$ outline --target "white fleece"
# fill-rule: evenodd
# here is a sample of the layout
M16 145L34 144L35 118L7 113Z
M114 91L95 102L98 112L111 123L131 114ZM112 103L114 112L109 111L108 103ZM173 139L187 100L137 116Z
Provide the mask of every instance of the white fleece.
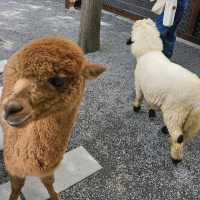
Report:
M200 104L200 101L198 102L195 101L196 97L200 97L200 81L197 75L196 75L179 65L172 62L161 52L157 51L153 52L150 52L138 58L135 73L136 78L139 83L140 87L142 90L145 98L149 104L153 104L157 107L169 107L169 105L163 105L166 104L172 103L174 104L184 104L189 106L194 104Z
M137 58L137 64L135 70L135 77L136 97L134 101L134 106L138 108L142 104L143 97L149 105L151 109L160 109L162 112L164 121L169 131L171 138L171 157L176 160L181 160L183 156L183 141L179 142L179 139L184 136L184 142L186 138L190 138L196 134L200 128L200 80L198 76L181 66L170 61L162 52L162 42L159 36L159 33L153 21L149 19L142 20L138 20L133 27L132 36L132 41L135 41L131 46L132 54Z

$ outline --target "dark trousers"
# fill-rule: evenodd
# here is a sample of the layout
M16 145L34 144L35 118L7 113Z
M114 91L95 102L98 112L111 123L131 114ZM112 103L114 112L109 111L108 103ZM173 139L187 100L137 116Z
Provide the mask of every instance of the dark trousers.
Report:
M163 21L164 13L163 13L156 18L156 24L158 29L160 33L160 36L163 42L164 47L163 52L169 59L172 56L176 40L176 31L179 24L181 20L188 5L188 1L190 0L178 0L177 10L176 11L175 18L173 26L169 27L167 27L163 25Z

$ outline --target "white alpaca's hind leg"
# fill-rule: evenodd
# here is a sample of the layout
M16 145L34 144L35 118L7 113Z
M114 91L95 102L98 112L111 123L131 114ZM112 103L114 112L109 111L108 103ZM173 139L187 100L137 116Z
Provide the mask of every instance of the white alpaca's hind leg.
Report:
M183 114L183 113L176 112L175 110L172 112L163 114L164 121L165 123L170 136L170 145L171 143L170 150L171 158L174 164L176 164L180 162L183 158L184 142L184 135L182 129L185 119L185 118L187 115L187 113Z
M148 104L148 108L149 112L148 110L149 118L152 119L156 117L156 110L154 106L150 104Z
M178 164L183 158L184 144L184 136L182 130L177 128L176 130L172 131L171 132L169 128L167 129L169 129L170 139L170 152L171 158L174 164Z
M133 102L133 108L135 112L139 112L140 108L141 108L141 104L142 104L144 98L141 88L140 89L139 85L137 81L135 81L135 88L136 96Z

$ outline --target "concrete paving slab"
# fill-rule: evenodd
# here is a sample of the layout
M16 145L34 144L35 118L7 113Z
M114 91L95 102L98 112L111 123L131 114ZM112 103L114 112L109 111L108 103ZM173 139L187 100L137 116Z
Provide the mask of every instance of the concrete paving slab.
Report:
M7 60L0 60L0 73L2 73L4 69L5 65L7 62Z
M3 148L3 134L1 126L0 128L0 150L4 149ZM3 87L1 85L0 87L0 98L1 96L1 95Z
M4 67L7 62L7 60L0 60L0 73L2 73L4 69ZM4 149L3 148L3 135L1 127L0 128L0 150ZM0 98L1 96L1 95L3 87L1 85L0 87Z
M11 193L10 186L10 182L2 185L0 185L0 199L3 200L8 200L9 199L10 191ZM18 199L19 200L21 200L20 196Z
M0 128L0 150L4 149L3 148L3 134L1 126Z

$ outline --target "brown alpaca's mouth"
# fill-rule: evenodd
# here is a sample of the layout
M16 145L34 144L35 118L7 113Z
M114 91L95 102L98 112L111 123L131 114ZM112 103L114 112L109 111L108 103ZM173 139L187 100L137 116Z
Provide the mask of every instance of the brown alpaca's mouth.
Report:
M31 117L31 115L27 115L29 116L25 116L24 118L19 118L15 117L15 119L13 116L13 120L11 117L11 119L7 119L6 121L10 126L15 127L20 127L24 125L25 123L26 125L26 123Z

